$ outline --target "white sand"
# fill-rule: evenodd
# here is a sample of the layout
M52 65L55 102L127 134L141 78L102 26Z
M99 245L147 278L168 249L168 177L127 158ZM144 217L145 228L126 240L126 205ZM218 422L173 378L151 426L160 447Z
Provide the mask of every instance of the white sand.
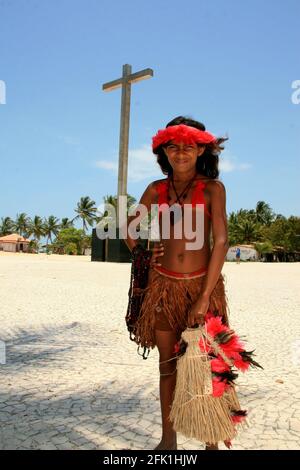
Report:
M6 342L7 363L0 366L0 419L5 423L0 448L90 448L152 447L160 438L160 413L158 397L158 354L155 348L146 362L137 355L134 343L129 342L124 319L126 312L130 270L130 264L91 262L89 257L51 255L13 254L0 252L0 339ZM249 412L250 427L235 440L236 448L250 448L277 449L300 448L300 381L299 377L300 351L299 283L300 263L243 263L239 265L226 262L223 269L230 310L231 326L248 339L247 349L256 349L257 359L264 367L265 371L253 370L238 378L241 403ZM201 448L201 444L186 440L182 436L179 448Z

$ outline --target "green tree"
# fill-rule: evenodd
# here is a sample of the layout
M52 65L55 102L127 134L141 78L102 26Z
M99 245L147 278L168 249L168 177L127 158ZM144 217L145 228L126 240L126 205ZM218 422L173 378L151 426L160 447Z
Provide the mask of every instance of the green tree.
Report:
M60 225L60 229L62 229L69 228L73 226L73 221L67 218L62 218L61 221Z
M288 235L290 246L291 251L295 251L300 252L300 218L295 216L290 216L288 219L288 224L289 226L288 231Z
M3 217L1 218L0 227L0 236L4 236L13 233L14 222L13 221L10 217Z
M80 201L77 203L77 207L74 211L78 214L72 221L72 222L80 218L82 219L83 229L83 231L87 230L88 226L93 226L93 224L96 219L96 213L97 209L95 205L95 201L91 200L88 196L84 196L86 197L81 197Z
M52 235L57 236L60 226L59 219L52 215L47 218L44 221L44 234L47 238L46 243L48 249L48 243L50 238L50 243L52 243Z
M258 242L254 243L254 248L255 248L259 255L260 259L262 258L264 254L271 253L273 252L273 246L271 242L270 241L267 241L263 242Z
M37 249L38 249L40 240L41 237L45 235L45 230L44 223L41 217L36 215L33 219L33 220L30 219L27 230L28 232L28 236L33 235L37 245Z
M228 235L229 245L232 246L238 243L237 229L238 221L238 216L235 212L231 212L229 215L227 222L228 228Z
M257 222L264 225L270 225L271 223L274 219L274 215L270 207L266 202L262 201L258 201L256 205L255 213Z
M115 214L117 214L117 196L109 195L107 195L103 197L103 201L104 205L106 204L110 204L115 210ZM107 211L103 213L99 213L99 214L96 218L96 222L97 224L102 220L105 218L106 221L107 219L107 224L103 227L107 229L108 222L111 221L111 217L107 215ZM128 194L127 195L127 210L133 205L137 203L136 199L132 196Z
M37 253L38 251L39 245L37 241L35 240L31 240L29 243L29 250L27 250L31 253Z
M82 240L81 247L82 252L84 255L84 250L88 248L91 248L92 239L92 235L85 235Z
M65 250L66 254L71 255L77 255L77 247L76 243L72 242L71 242L66 245Z
M60 253L66 253L66 249L69 244L73 243L76 245L77 253L82 254L86 236L82 229L76 229L75 227L71 227L66 229L61 230L58 234L52 245L53 251Z
M235 228L235 234L237 238L237 243L245 243L247 244L252 243L256 241L261 238L260 228L258 224L250 220L245 219L238 222Z
M280 217L275 219L275 220L269 227L265 228L264 233L264 237L272 242L274 246L282 247L285 252L289 252L300 251L300 217L291 216L287 219L286 217Z
M20 235L24 237L26 237L30 223L30 218L24 213L20 213L22 214L17 214L16 218L13 225L13 229Z

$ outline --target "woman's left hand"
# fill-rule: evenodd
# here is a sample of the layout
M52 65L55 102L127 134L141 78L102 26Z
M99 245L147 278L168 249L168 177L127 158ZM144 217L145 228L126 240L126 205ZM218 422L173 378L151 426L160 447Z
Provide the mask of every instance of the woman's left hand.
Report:
M192 327L196 324L203 325L204 323L204 318L209 308L209 298L207 297L203 297L202 295L201 299L196 302L192 307L188 315L188 327Z

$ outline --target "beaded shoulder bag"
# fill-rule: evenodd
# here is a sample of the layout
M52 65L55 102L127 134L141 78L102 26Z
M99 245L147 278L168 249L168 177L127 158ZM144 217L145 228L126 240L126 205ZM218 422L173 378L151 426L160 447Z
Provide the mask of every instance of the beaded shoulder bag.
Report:
M138 354L142 355L143 359L147 359L150 349L146 347L143 348L143 353L139 353L140 347L140 339L136 335L136 323L140 315L141 308L145 292L148 282L148 278L150 266L150 262L152 255L152 251L144 249L141 245L137 244L133 249L132 254L131 275L130 280L130 285L128 295L128 306L125 319L130 339L138 344Z

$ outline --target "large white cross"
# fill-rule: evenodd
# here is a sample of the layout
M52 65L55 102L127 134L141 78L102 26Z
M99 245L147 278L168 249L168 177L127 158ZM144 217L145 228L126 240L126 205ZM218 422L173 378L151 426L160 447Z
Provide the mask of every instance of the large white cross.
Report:
M116 80L103 84L102 89L105 91L111 91L122 86L121 116L120 125L119 156L118 179L118 197L121 195L127 195L127 184L128 162L129 127L130 115L131 84L153 76L153 70L149 68L140 71L133 74L131 72L132 66L126 63L123 67L123 73L122 77Z

